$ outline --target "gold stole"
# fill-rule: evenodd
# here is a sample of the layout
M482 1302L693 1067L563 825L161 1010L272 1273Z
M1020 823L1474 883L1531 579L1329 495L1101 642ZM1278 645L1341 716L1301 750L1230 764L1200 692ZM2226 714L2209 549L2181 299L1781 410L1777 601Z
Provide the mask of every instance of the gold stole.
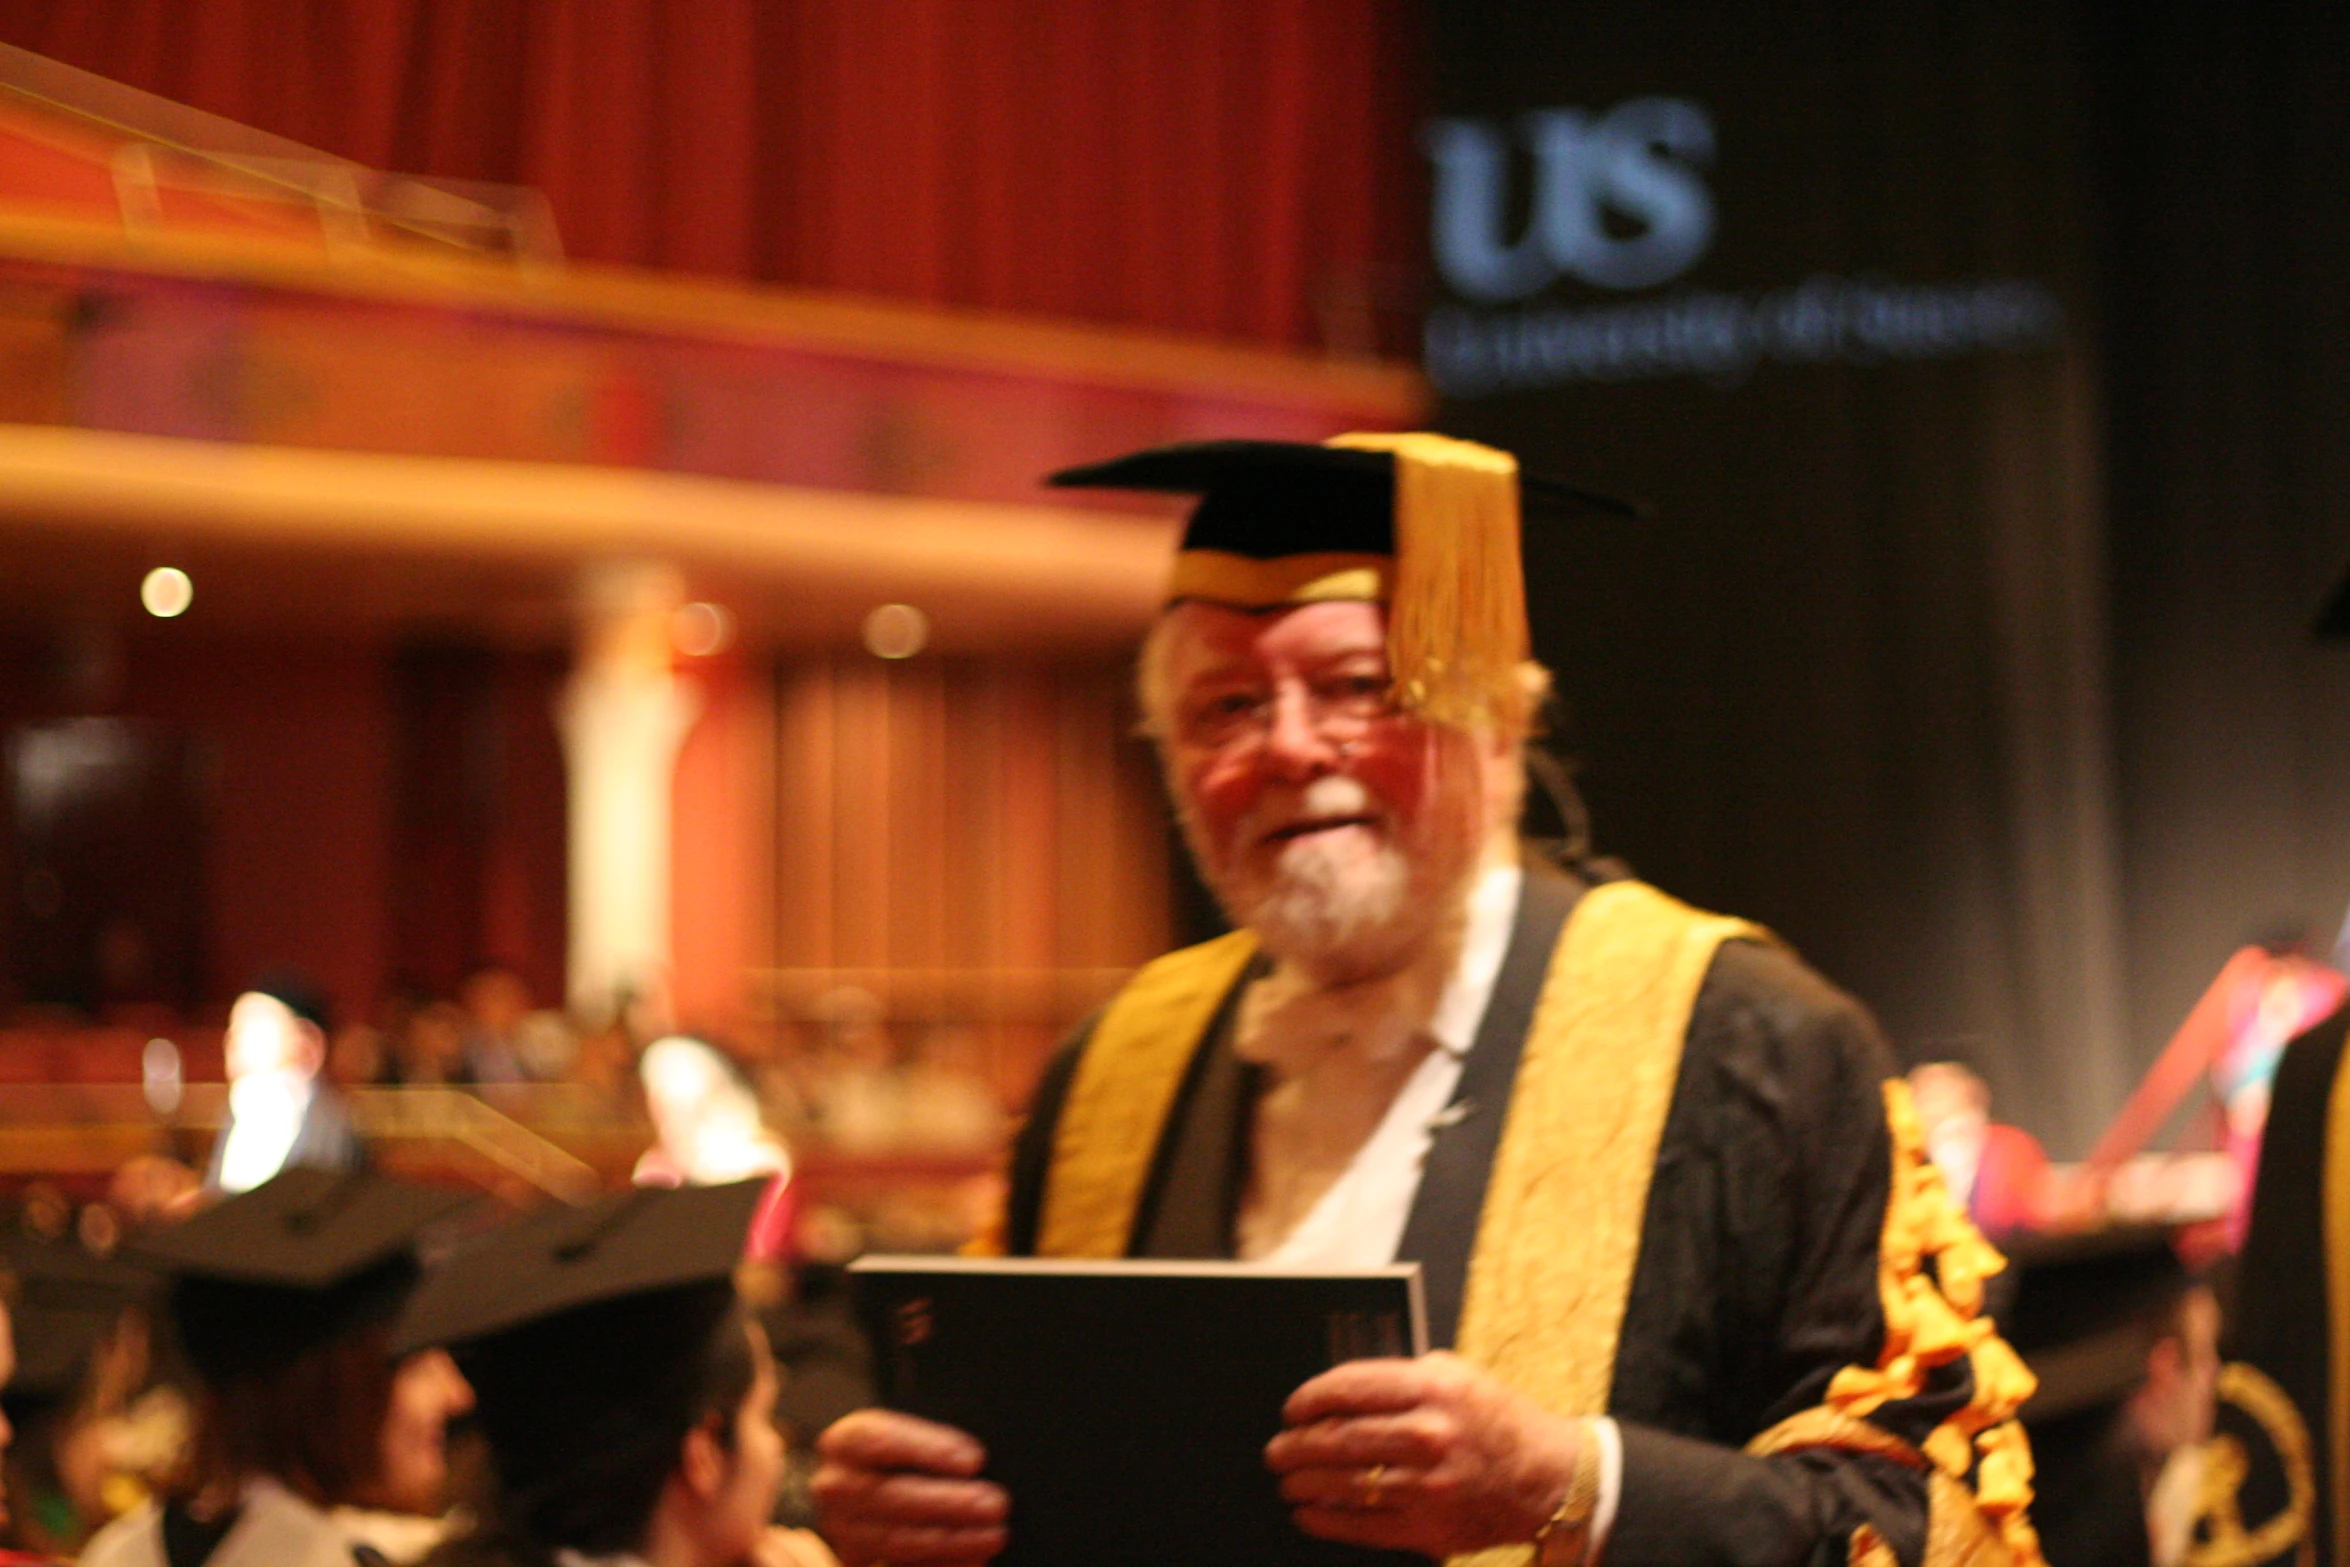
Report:
M1523 1051L1469 1264L1458 1350L1560 1415L1604 1413L1656 1155L1696 995L1720 942L1737 937L1768 938L1755 925L1696 911L1641 883L1626 881L1595 887L1577 902L1552 957ZM1242 932L1161 958L1142 970L1104 1013L1084 1053L1057 1126L1039 1233L1039 1255L1098 1258L1124 1256L1142 1189L1183 1076L1216 1012L1256 951L1253 936ZM1529 1548L1513 1547L1467 1560L1508 1560Z
M1038 1232L1036 1255L1063 1258L1117 1258L1126 1255L1133 1220L1168 1114L1204 1033L1256 951L1256 937L1244 930L1160 957L1140 970L1107 1006L1084 1050L1057 1122Z
M1596 887L1579 900L1547 973L1511 1096L1470 1260L1458 1344L1461 1353L1558 1415L1605 1414L1655 1160L1696 996L1720 943L1738 937L1769 939L1757 926L1696 911L1641 883L1625 881ZM1486 1567L1530 1559L1531 1547L1520 1544L1453 1559Z

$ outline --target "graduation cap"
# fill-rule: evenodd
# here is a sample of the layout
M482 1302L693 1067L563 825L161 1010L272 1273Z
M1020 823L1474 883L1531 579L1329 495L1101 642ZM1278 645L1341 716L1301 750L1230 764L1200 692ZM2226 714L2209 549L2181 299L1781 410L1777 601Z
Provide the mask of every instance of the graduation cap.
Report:
M418 1292L394 1337L395 1351L449 1345L476 1391L476 1415L496 1463L502 1515L530 1519L571 1492L657 1482L676 1461L677 1444L701 1413L706 1373L717 1337L737 1307L733 1276L767 1180L708 1187L642 1188L579 1208L549 1206L515 1221L447 1260ZM628 1542L567 1538L562 1524L539 1520L551 1542L608 1551Z
M2148 1354L2158 1340L2172 1332L2176 1304L2198 1284L2180 1260L2165 1227L2132 1224L2084 1234L2018 1240L2008 1250L2018 1283L2001 1330L2038 1379L2039 1389L2022 1412L2028 1422L2041 1423L2125 1398L2145 1380Z
M486 1339L586 1307L640 1295L705 1286L731 1287L751 1221L769 1182L756 1179L716 1186L637 1189L578 1208L550 1204L493 1232L447 1260L415 1295L394 1337L400 1351Z
M170 1310L183 1347L198 1374L215 1383L269 1374L335 1337L395 1316L421 1274L416 1250L423 1234L476 1200L471 1193L416 1185L365 1171L344 1173L293 1167L184 1221L139 1237L124 1248L172 1275Z
M1158 447L1048 476L1050 485L1198 495L1176 559L1168 601L1201 600L1255 610L1326 600L1369 600L1389 604L1389 654L1397 699L1406 707L1444 723L1513 722L1523 707L1517 669L1531 655L1519 541L1522 502L1553 511L1640 515L1629 503L1549 480L1521 476L1515 457L1492 447L1427 433L1344 435L1322 445L1229 439Z
M153 1304L161 1281L150 1271L117 1254L100 1256L71 1238L48 1240L25 1234L0 1243L0 1274L6 1274L5 1298L12 1325L17 1367L4 1392L11 1407L35 1405L72 1397L81 1389L94 1352L120 1326L126 1312Z

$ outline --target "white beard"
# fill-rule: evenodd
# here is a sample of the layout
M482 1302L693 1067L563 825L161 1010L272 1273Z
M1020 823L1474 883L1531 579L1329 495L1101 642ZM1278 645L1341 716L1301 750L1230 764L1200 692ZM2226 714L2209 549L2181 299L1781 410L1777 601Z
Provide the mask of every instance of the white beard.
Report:
M1403 824L1357 778L1339 773L1318 778L1302 789L1271 788L1239 824L1229 845L1212 844L1178 790L1184 832L1202 873L1231 919L1256 931L1269 954L1311 970L1359 977L1403 967L1457 913L1476 869L1482 834L1475 766L1470 757L1439 755L1433 766L1462 768L1460 776L1429 779L1418 821ZM1296 821L1355 816L1371 818L1369 824L1316 832L1284 842L1266 843L1265 834Z
M1236 916L1261 934L1271 951L1303 959L1340 953L1393 927L1412 892L1412 867L1389 835L1373 829L1347 828L1305 836L1281 845L1268 861L1244 852L1226 883ZM1333 776L1314 781L1297 801L1258 807L1242 825L1243 843L1295 816L1331 816L1369 813L1370 793L1352 778Z

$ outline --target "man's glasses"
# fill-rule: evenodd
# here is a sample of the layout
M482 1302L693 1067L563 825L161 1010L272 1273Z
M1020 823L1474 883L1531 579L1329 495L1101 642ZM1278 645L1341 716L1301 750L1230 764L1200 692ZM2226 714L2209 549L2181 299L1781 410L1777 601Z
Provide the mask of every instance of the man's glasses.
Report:
M1385 673L1359 672L1286 681L1270 686L1214 687L1178 703L1175 736L1183 744L1211 749L1263 739L1271 733L1284 700L1302 700L1307 723L1322 738L1333 741L1355 738L1377 721L1397 712L1391 682Z

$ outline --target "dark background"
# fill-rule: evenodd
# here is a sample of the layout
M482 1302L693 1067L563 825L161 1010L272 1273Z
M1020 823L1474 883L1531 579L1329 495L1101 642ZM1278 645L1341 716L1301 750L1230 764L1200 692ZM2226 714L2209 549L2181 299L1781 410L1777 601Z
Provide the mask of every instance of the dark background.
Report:
M1822 273L1917 284L2021 276L2054 290L2067 319L2050 347L1866 367L1765 365L1731 386L1685 377L1456 398L1441 409L1445 429L1512 447L1531 465L1650 499L1658 522L1530 528L1528 556L1539 652L1555 668L1600 843L1681 896L1764 920L1877 1009L1904 1055L1971 1058L2000 1089L2000 1112L2078 1156L2220 964L2244 940L2299 923L2327 948L2350 890L2350 650L2315 645L2307 626L2350 551L2342 204L2344 17L2321 8L1994 3L1923 6L1450 4L1430 8L1438 112L1493 117L1656 94L1698 100L1715 119L1715 245L1690 273L1658 289L1761 293ZM1567 306L1625 299L1567 280L1534 303Z

